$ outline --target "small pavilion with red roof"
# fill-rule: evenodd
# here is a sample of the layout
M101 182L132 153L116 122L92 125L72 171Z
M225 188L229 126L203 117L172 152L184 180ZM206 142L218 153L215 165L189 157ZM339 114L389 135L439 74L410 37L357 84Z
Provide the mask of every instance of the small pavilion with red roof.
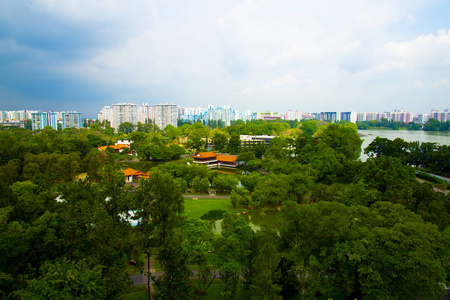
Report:
M208 151L210 152L205 152L197 153L197 154L193 156L194 160L194 163L207 165L209 167L221 166L228 167L237 167L237 156L233 155L229 155L217 154L212 151Z
M126 168L128 169L123 170L125 177L125 181L127 182L131 182L134 180L138 180L141 178L149 179L149 172L145 173L140 171L135 170L131 168Z

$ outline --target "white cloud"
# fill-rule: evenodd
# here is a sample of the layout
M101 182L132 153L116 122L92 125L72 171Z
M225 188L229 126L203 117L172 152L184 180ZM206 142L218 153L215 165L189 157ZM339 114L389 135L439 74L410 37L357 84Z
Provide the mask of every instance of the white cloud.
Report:
M263 90L270 90L278 88L283 86L290 85L296 83L296 80L293 74L288 74L284 76L271 81L264 85Z
M345 44L342 49L343 52L351 52L353 51L362 49L361 43L357 38L357 40Z
M433 86L436 88L449 88L450 86L450 79L447 77L445 77L438 80L439 81L434 82Z
M450 65L450 32L442 29L439 30L437 35L432 34L426 35L422 35L412 40L403 42L390 42L386 44L380 49L376 51L377 56L386 57L395 60L406 60L416 65L428 65L432 64L437 65Z

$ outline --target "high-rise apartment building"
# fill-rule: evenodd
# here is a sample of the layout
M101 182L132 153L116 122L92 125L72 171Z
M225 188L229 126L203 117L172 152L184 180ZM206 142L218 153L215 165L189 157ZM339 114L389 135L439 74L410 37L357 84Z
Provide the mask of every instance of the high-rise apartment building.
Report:
M413 117L413 122L416 123L422 124L426 123L429 119L430 118L428 114L418 114Z
M448 120L450 120L448 117L449 113L449 110L447 109L443 112L437 109L432 109L431 111L430 118L432 118L436 120L441 122L445 122Z
M138 110L137 112L138 118L138 122L143 123L141 124L148 123L149 121L153 122L154 116L154 107L146 103L141 104L143 105L138 106Z
M393 111L395 112L391 112L390 116L390 120L392 121L399 122L408 123L412 122L413 118L413 114L411 112L407 112L402 109L397 109Z
M61 112L62 129L69 128L76 128L78 129L82 127L82 123L81 112L67 111L69 112Z
M104 106L98 115L98 118L99 122L108 121L110 125L111 123L112 125L113 117L113 111L111 107L109 106Z
M242 117L241 115L243 121L249 121L254 120L254 119L256 115L251 112L251 110L246 110L242 115Z
M352 123L356 123L357 121L357 113L352 111L347 111L349 112L341 112L340 115L340 120L344 120Z
M137 115L137 106L136 104L128 103L118 103L112 105L112 120L111 127L117 130L120 124L127 122L128 122L134 125L137 125L138 120Z
M232 110L230 106L224 105L226 106L220 106L216 108L213 107L215 106L209 105L208 108L206 117L206 121L213 120L219 121L220 120L224 122L225 126L230 126L232 121L236 120L235 119L235 111Z
M357 122L366 121L367 119L367 113L363 112L359 112L358 114L357 112Z
M167 125L171 124L175 127L177 127L178 112L177 105L170 103L160 103L162 104L158 104L154 105L154 122L160 129L164 129Z
M201 122L206 119L207 111L205 108L196 107L198 108L189 108L179 107L178 109L179 115L179 119L183 120L184 121L189 121L193 123L197 122Z
M322 121L328 121L334 123L340 121L340 113L336 112L321 112L319 116L319 120Z
M55 112L37 111L39 112L32 113L31 116L32 130L40 130L44 129L45 126L50 126L57 131L58 127L58 114Z
M285 119L286 120L296 120L300 121L302 118L302 113L297 110L293 111L289 110L286 112Z

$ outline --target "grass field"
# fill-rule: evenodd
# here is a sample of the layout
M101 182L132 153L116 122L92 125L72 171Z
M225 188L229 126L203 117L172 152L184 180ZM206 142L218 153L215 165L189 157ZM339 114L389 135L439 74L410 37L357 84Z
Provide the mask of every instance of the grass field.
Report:
M133 286L130 293L122 295L122 299L127 300L131 300L148 299L146 290L148 286L144 285L140 285L136 286Z
M185 198L185 215L194 218L198 218L207 212L211 210L222 209L228 212L233 213L239 213L247 210L240 208L233 209L230 199L212 198L198 198L198 200L194 200L190 198Z

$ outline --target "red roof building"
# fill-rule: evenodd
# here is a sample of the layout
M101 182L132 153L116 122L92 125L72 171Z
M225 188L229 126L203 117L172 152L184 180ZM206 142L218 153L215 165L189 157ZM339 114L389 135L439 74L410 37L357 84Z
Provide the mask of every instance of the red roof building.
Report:
M203 164L208 166L209 167L221 166L228 167L236 167L237 165L237 156L233 155L230 155L216 154L212 151L208 151L210 152L206 152L198 153L193 156L194 160L194 163Z
M143 178L147 179L149 178L149 174L148 172L146 173L132 169L133 168L128 168L124 170L123 170L125 177L125 181L127 182L131 182L134 180L138 180L143 177Z

